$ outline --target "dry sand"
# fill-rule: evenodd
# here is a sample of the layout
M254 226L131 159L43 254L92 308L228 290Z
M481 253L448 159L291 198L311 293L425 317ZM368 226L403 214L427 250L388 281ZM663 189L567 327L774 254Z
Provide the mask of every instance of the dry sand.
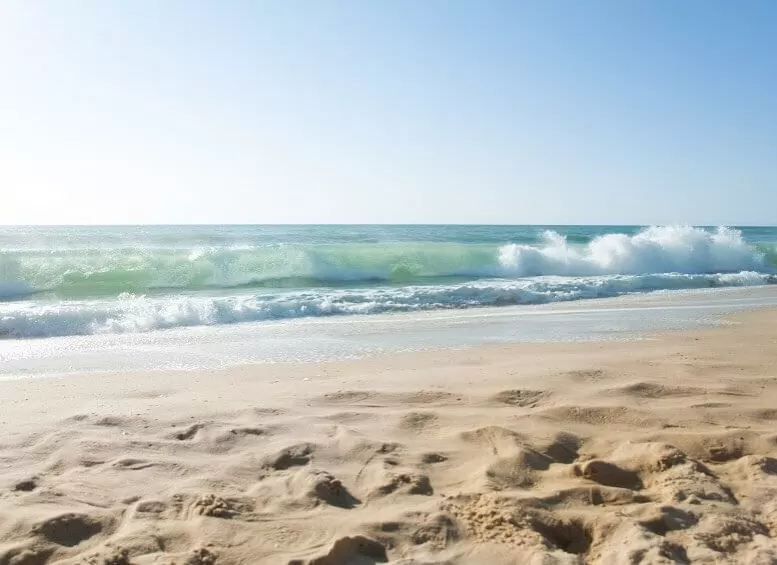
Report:
M0 382L0 565L36 565L46 563L139 564L279 564L457 563L480 564L777 563L777 353L777 314L771 310L739 315L731 325L706 331L673 333L637 342L503 346L394 356L344 363L254 366L218 372L92 375Z

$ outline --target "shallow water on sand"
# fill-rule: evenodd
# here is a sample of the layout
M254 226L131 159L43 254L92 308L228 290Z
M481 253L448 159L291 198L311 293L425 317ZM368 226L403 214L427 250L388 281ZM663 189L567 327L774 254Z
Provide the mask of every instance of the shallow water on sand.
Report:
M212 369L243 364L347 359L387 353L513 342L537 342L616 339L633 339L645 332L696 327L718 323L724 315L752 308L777 305L777 286L650 293L616 298L541 305L470 309L465 311L437 311L354 317L308 318L270 322L184 328L153 332L60 337L32 340L0 340L0 378L19 378L81 372Z

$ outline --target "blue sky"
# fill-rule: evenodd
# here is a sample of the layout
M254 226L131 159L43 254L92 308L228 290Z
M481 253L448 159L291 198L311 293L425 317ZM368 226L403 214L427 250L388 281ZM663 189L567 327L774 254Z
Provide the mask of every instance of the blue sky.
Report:
M461 1L202 1L6 0L0 4L0 153L0 223L635 223L774 224L777 194L777 3L769 1Z

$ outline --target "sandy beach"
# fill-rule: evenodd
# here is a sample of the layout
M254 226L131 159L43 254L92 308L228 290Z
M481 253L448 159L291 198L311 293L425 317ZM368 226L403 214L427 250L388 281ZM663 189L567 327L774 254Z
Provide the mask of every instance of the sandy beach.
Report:
M0 170L0 565L777 565L777 95L777 1L734 2L305 0L203 1L0 0Z
M307 563L321 565L376 563L535 563L539 564L708 563L777 563L777 364L777 317L772 309L735 315L722 327L649 336L637 341L495 346L386 356L339 363L253 365L221 371L94 374L0 381L0 565L75 564L204 564Z

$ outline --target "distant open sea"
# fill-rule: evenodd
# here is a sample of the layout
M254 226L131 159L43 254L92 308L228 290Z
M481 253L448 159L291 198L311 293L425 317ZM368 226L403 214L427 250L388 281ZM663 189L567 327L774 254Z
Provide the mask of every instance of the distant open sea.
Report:
M151 332L177 327L213 326L306 317L351 316L410 311L447 310L570 301L651 291L736 286L762 285L774 282L777 271L777 227L715 227L399 225L297 225L285 226L0 227L0 338L39 338L57 336Z

